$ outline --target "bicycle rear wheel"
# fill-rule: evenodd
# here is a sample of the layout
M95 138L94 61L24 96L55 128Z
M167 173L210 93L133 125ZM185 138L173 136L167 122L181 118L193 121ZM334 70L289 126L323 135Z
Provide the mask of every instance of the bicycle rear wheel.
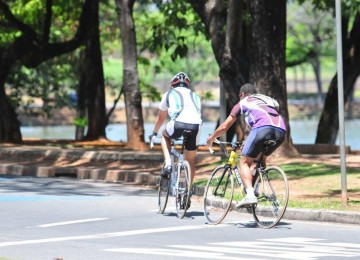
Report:
M175 190L176 207L177 213L177 217L179 218L183 218L188 208L191 194L190 195L191 190L190 173L190 167L189 162L185 161L181 164L182 165L178 164L177 186Z
M216 168L212 173L209 179L205 188L204 195L204 214L210 224L218 224L224 219L228 212L230 208L233 197L234 191L234 178L230 168L225 165L221 165Z
M161 175L159 180L158 195L158 212L161 214L163 214L165 210L167 204L170 188L170 173L168 177L161 177Z
M267 168L261 173L262 177L259 175L256 180L254 186L255 194L258 198L258 203L252 206L253 210L253 215L257 225L263 228L270 228L276 225L280 221L284 214L288 203L289 191L288 183L286 175L282 169L276 166L272 166Z

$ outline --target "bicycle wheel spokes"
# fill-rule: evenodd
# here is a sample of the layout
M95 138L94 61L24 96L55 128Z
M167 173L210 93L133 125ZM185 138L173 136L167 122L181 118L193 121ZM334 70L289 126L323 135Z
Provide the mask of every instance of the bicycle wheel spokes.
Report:
M258 204L253 206L253 215L257 224L261 227L266 228L270 228L276 225L280 220L284 214L287 206L289 193L288 190L288 185L287 178L283 170L275 166L273 166L266 169L263 174L256 179L254 187L255 193L258 197Z
M210 224L217 224L221 222L225 217L230 208L233 196L234 190L234 180L230 168L224 165L216 168L211 175L205 188L204 195L204 214Z
M160 176L158 190L158 212L161 214L163 214L165 210L167 204L170 188L170 175L169 178L163 177ZM163 166L164 168L164 165Z
M188 208L191 194L190 193L191 188L190 181L190 166L188 162L184 161L181 166L180 164L179 166L177 179L177 186L175 194L177 214L178 218L183 218Z

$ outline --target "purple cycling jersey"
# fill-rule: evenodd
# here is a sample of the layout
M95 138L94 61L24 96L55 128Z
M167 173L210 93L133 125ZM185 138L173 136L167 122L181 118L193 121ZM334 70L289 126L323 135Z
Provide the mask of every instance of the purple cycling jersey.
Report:
M256 128L264 126L272 126L280 128L286 131L286 127L283 119L278 113L275 107L278 107L278 102L272 98L262 95L250 95L252 96L247 96L234 106L230 114L232 116L237 117L241 115L245 115L245 120L248 125L252 128Z

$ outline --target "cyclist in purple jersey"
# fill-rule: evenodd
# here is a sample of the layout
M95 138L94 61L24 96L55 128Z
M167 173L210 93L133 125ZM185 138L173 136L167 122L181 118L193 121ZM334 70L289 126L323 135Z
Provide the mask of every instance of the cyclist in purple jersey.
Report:
M266 165L266 157L273 153L284 141L286 133L286 127L283 119L278 112L279 105L277 101L271 97L260 94L258 94L254 85L247 83L242 86L239 93L240 102L235 105L227 118L215 131L207 140L206 146L210 147L216 138L226 133L227 130L236 122L236 118L243 115L247 124L249 125L251 129L242 150L242 156L239 165L241 175L246 191L247 195L236 207L240 207L257 203L257 201L252 184L252 171L254 167L253 163L264 149L264 142L267 140L275 140L276 144L268 149L264 154L264 158L263 165Z

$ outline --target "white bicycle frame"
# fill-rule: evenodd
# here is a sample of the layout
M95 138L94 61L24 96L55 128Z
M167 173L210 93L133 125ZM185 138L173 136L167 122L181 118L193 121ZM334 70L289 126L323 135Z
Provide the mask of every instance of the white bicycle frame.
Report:
M176 150L174 140L171 140L171 146L170 153L172 169L171 176L171 182L172 180L170 194L172 196L174 196L175 192L179 187L179 181L180 181L178 177L179 176L181 167L184 161L184 155ZM150 141L150 145L151 149L154 147L153 138L154 140L155 136L153 136ZM177 167L175 167L175 157L178 158L177 165ZM187 182L189 181L187 180L186 180Z
M170 154L171 160L172 169L171 178L172 181L171 186L171 195L174 195L176 190L179 188L179 180L178 175L179 177L181 167L184 161L184 156L175 149L173 141L172 141ZM177 165L177 167L175 167L175 157L178 158Z

